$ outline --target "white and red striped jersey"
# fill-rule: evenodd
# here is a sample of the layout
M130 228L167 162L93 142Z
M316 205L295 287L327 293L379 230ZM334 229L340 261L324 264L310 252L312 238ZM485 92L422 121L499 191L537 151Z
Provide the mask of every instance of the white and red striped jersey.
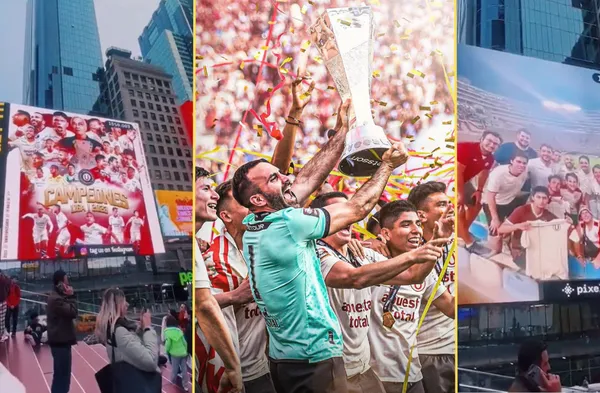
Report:
M256 303L252 302L235 310L231 306L222 310L240 358L243 381L250 381L269 373L268 360L266 354L267 335L265 322L258 309ZM215 294L228 292L237 288L248 275L248 268L242 255L230 234L226 233L215 239L204 256L205 265L211 282L211 291ZM199 371L204 370L205 374L200 376L204 391L212 393L214 388L218 388L221 373L219 368L224 366L218 355L208 347L203 336L201 339L205 345L204 352L206 354L205 367L199 355Z
M424 355L454 355L455 351L455 320L448 317L444 314L432 304L426 314L417 338L419 354ZM441 285L444 285L453 296L455 295L455 264L456 252L450 260ZM442 256L436 263L433 273L437 279L441 273L445 260L450 251L450 246L446 245ZM426 305L426 300L421 305L420 314L422 314Z

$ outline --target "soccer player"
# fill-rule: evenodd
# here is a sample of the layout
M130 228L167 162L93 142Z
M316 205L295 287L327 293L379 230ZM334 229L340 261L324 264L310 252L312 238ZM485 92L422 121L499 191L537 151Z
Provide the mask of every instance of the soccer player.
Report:
M36 136L44 132L47 128L42 114L38 112L34 112L31 116L30 123L34 126L36 134Z
M340 323L344 346L343 357L348 379L348 393L377 392L384 393L384 386L371 367L371 351L367 335L371 322L371 287L379 284L398 285L412 284L401 273L416 263L429 263L429 272L432 265L442 254L442 249L436 243L445 244L448 239L437 239L423 247L388 260L382 255L367 248L363 250L365 258L352 252L348 247L351 240L351 226L316 242L321 265L321 271L326 283L330 303ZM311 208L316 209L339 203L345 203L349 198L342 192L331 192L318 196L311 204Z
M96 141L100 143L102 143L102 124L100 120L96 118L91 118L87 120L87 126L89 131L86 133L87 137Z
M126 167L126 174L122 174L121 179L124 188L130 192L141 191L141 186L140 182L136 177L136 172L135 168L131 167Z
M34 221L33 234L32 232L36 253L40 255L43 260L48 258L47 252L48 242L48 233L53 231L54 226L49 216L44 213L44 209L42 207L38 207L37 213L29 213L22 216L23 219L30 218Z
M50 175L47 179L47 182L49 186L56 186L65 185L66 183L63 176L60 175L59 171L58 166L54 164L50 166Z
M33 159L34 155L38 152L38 143L35 137L35 130L33 126L29 124L22 127L24 133L23 137L13 140L8 141L9 148L18 148L21 155L22 167L24 171L32 170L33 166Z
M71 128L75 131L75 135L71 137L67 137L61 140L59 144L70 151L74 151L80 168L88 169L94 166L94 156L102 151L102 144L88 136L87 127L87 122L83 119L79 117L73 117L71 120Z
M111 231L112 235L112 244L124 244L124 233L125 225L123 217L119 215L117 207L114 207L112 216L109 217L109 224Z
M251 214L244 220L247 230L244 236L244 255L249 265L249 274L253 295L265 319L268 330L271 374L277 391L290 391L294 385L300 391L318 392L322 391L347 392L346 374L342 357L343 347L339 323L327 299L325 283L318 267L319 263L314 241L334 233L367 216L377 202L393 170L406 162L408 156L402 144L395 144L382 156L382 163L377 171L348 202L328 206L322 209L302 209L291 206L302 206L309 196L320 187L333 168L342 152L348 127L347 111L351 103L348 99L340 108L341 123L335 135L300 171L294 184L275 167L263 160L252 161L239 167L233 178L233 195L240 204L250 210ZM311 326L310 332L305 326Z
M57 143L64 138L74 137L74 133L68 130L69 123L67 115L63 112L53 112L52 124L53 128L48 127L37 135L40 140L45 140L49 138L53 139Z
M214 349L223 361L225 368L221 377L220 386L226 391L237 393L243 389L240 361L238 356L230 333L218 303L210 291L211 285L206 268L198 243L199 239L196 237L194 244L195 250L194 254L195 262L194 278L195 284L195 313L199 328L196 330L197 334L196 357L201 358L208 355L207 344ZM219 196L212 187L212 181L207 170L196 166L195 181L195 196L196 200L195 213L196 232L200 229L204 223L217 220L216 207ZM200 385L196 387L196 391L202 391L202 384L204 376L204 370L197 370L196 375Z
M421 275L422 283L410 285L395 285L391 287L373 287L372 292L372 324L368 334L371 346L371 365L383 383L386 393L401 393L407 368L411 345L415 345L408 381L408 393L424 392L423 377L417 344L421 336L416 337L416 330L424 302L433 296L433 305L449 318L454 318L454 298L442 284L434 291L437 275L429 269L436 263L411 266L407 272L409 277L417 272ZM416 209L409 201L398 200L389 203L381 209L381 217L382 233L393 257L415 250L422 244L423 234L422 224ZM449 371L445 367L438 371L445 374ZM433 224L440 228L440 224ZM437 234L431 236L436 238Z
M133 151L134 147L133 143L136 137L136 130L132 128L131 129L127 129L126 133L122 135L118 138L118 141L120 145L123 152L127 150L129 150Z
M96 166L90 170L90 171L95 180L102 182L109 183L111 179L108 172L109 172L107 168L108 166L105 155L99 154L95 155Z
M133 244L137 253L139 251L141 238L141 228L144 224L144 218L140 218L138 210L134 210L134 215L128 221L124 228L130 227L130 243Z
M78 181L76 177L76 173L75 166L72 164L68 164L67 169L67 173L64 177L66 182L69 184L73 183Z
M55 253L56 257L67 257L70 245L71 239L71 235L68 229L69 220L62 210L60 205L56 204L55 205L51 205L49 210L51 214L53 214L56 220L57 226L57 238L55 244ZM40 207L44 205L39 204Z
M59 152L56 148L54 140L53 141L50 137L44 141L44 149L41 150L41 152L44 156L44 159L48 162L54 161L58 162L59 160Z
M428 311L420 329L418 337L418 348L423 377L423 384L426 392L455 392L455 320L448 317L446 312L434 305ZM416 208L421 222L424 240L429 241L433 238L435 233L444 237L452 237L454 230L454 211L450 199L446 193L446 185L440 182L430 181L414 187L409 194L408 199ZM450 295L455 296L455 256L452 255L441 284L446 287ZM439 277L451 249L451 243L446 243L443 247L443 253L434 266L434 280ZM426 302L422 302L419 313L423 314ZM410 269L416 269L421 266L415 266Z
M80 227L81 230L84 234L84 238L82 242L81 240L78 242L88 245L99 245L103 244L103 236L110 232L108 229L95 222L95 218L92 212L86 212L86 223Z
M458 190L459 222L458 234L460 238L464 240L468 249L472 252L485 252L489 251L482 246L475 242L469 232L469 228L481 211L483 190L489 176L491 170L494 164L494 154L498 147L502 142L501 136L494 132L486 131L479 142L460 142L457 146L458 174ZM477 178L477 189L474 189L471 179Z

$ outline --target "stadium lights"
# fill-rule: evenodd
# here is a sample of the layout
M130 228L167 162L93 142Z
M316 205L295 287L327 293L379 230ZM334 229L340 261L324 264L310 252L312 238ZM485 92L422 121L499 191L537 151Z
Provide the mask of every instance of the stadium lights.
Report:
M552 101L548 101L546 100L542 102L543 106L549 109L558 110L562 110L570 112L576 112L581 111L581 107L575 105L569 104L560 104Z

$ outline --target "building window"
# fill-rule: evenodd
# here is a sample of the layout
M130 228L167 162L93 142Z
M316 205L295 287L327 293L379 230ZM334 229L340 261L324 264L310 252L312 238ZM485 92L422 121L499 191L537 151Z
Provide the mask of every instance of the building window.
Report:
M148 80L150 84L155 84L154 79L155 78L149 77Z
M128 92L130 96L134 96L135 94L134 90L133 89L129 89Z
M157 158L155 157L150 158L152 159L152 162L154 166L158 166L159 164L159 162Z
M143 84L142 87L144 90L148 90L148 86L145 84Z
M160 189L164 189L164 184L160 183L158 183L158 188Z
M168 106L165 106L164 109L166 113L170 113L170 110Z
M73 68L69 67L63 67L63 73L64 75L73 76Z
M143 98L143 93L139 91L137 93L137 97L141 99Z
M171 143L171 140L169 136L165 136L165 142L169 144Z
M188 182L189 180L189 175L185 172L183 172L183 175L184 181Z
M191 169L193 168L191 159L190 161L186 162L188 163L188 168Z
M131 78L131 74L128 72L124 72L124 75L126 79L130 79Z
M166 158L162 158L161 160L163 167L168 167L168 160Z
M137 105L137 104L136 100L132 99L130 100L131 102L132 107L136 107Z
M162 106L157 104L156 107L157 111L160 111L158 112L162 111Z
M181 180L180 175L178 172L174 172L174 178L176 181L180 181Z
M164 87L169 88L170 88L170 85L168 81L164 81Z
M167 148L169 155L173 155L173 149L170 147Z
M175 122L177 125L181 125L181 121L180 121L179 117L176 117L175 120Z
M159 128L157 123L153 123L153 130L157 132L159 131Z
M171 116L167 116L167 118L168 122L172 124L173 122L173 118Z
M169 99L170 104L174 105L175 103L174 99L171 97Z
M179 185L177 185L177 190L179 191L183 191L183 186Z
M154 113L150 113L151 119L155 121L157 120L156 118L156 114Z
M176 133L175 128L172 126L170 126L171 133L174 134Z
M133 109L133 116L138 117L139 115L139 113L137 109Z
M164 90L162 88L158 88L158 92L160 93L164 93Z
M179 160L179 162L180 168L185 169L186 169L185 162L183 160Z
M165 94L171 95L171 91L168 89L167 88L165 92L167 93Z
M162 143L162 138L161 136L157 134L156 137L156 141Z
M137 89L141 88L140 84L136 82L134 82L134 87L139 88Z
M160 154L165 154L165 150L163 146L159 146L159 150Z
M146 99L146 100L150 100L151 99L151 95L149 93L145 93Z
M140 112L142 113L143 120L144 119L148 119L148 113L145 111ZM145 124L148 124L150 123L145 122ZM150 128L149 125L148 126L147 128Z
M183 145L181 146L187 146L188 145L186 140L184 139L181 144Z
M136 74L131 75L133 76L133 80L135 81L139 81L139 76Z
M172 168L177 168L177 161L175 159L171 159L170 162ZM176 175L176 180L180 180L179 179Z
M143 83L146 83L147 82L147 78L144 76L139 77L141 78L141 82Z
M131 87L132 85L130 81L126 80L125 82L126 86L127 86Z
M174 190L174 188L172 184L168 184L168 189L170 190Z
M183 156L182 150L180 148L176 148L177 155L181 157L182 156Z
M173 137L173 143L177 145L179 142L177 137Z
M140 101L140 107L142 108L146 108L145 102L144 101Z
M150 123L148 122L144 122L144 126L146 129L150 129ZM146 117L148 116L144 117L144 118L148 118ZM143 112L142 113L143 115Z
M185 152L185 156L189 158L190 156L191 158L191 154L189 149L186 149Z
M147 133L147 140L152 142L153 141L153 137L151 133Z
M154 106L153 103L149 102L151 103L148 103L148 107L150 110L154 110Z
M159 102L160 102L159 97L158 95L154 94L154 101Z
M163 114L159 114L159 117L160 121L165 122L166 120L165 121L165 116Z
M162 87L163 85L161 80L157 79L156 81L157 85Z
M185 135L183 129L180 127L178 127L179 134L181 135Z
M166 97L162 96L162 101L163 103L167 103L167 101Z
M161 171L159 170L155 170L155 179L157 179L161 180L162 178Z
M165 180L171 180L171 173L168 171L164 171L164 176Z
M167 133L167 126L163 124L162 123L161 128L162 132Z
M152 153L156 153L156 149L154 145L149 145L150 152Z

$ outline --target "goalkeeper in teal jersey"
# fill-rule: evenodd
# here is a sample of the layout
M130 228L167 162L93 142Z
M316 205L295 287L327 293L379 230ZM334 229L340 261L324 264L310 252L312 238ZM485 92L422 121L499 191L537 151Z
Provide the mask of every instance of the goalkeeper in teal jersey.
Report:
M357 192L351 200L317 209L300 209L312 193L318 189L333 169L343 151L348 125L347 115L350 104L348 99L342 106L335 135L301 170L293 183L274 166L263 160L252 161L241 166L234 175L232 189L235 199L252 212L243 220L247 228L243 238L243 251L249 270L249 278L254 298L265 319L269 334L269 352L271 375L277 392L347 392L346 375L342 358L343 345L339 323L330 305L316 250L315 240L328 236L366 217L378 201L393 170L406 162L408 155L401 143L395 144L384 154L379 169Z

